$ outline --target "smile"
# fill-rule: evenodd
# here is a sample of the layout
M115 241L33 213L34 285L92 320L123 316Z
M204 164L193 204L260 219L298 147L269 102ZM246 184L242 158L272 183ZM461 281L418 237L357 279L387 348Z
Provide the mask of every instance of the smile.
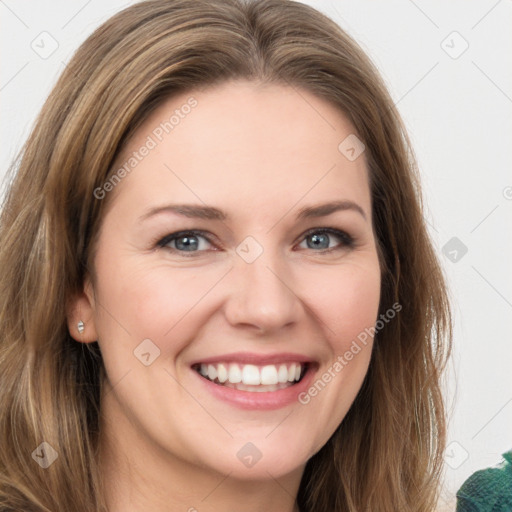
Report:
M196 364L193 367L202 377L218 385L240 390L252 392L269 392L281 390L292 386L301 380L307 370L308 363L294 362L275 364L269 364L261 366L251 364L225 363L220 362L207 364L204 363Z

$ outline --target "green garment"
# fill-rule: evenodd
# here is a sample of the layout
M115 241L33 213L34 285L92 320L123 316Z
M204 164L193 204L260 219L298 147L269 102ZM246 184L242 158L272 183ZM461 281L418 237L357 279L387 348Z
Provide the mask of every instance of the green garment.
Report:
M512 450L503 454L504 461L496 467L488 468L475 472L466 480L457 493L457 505L456 512L512 512Z

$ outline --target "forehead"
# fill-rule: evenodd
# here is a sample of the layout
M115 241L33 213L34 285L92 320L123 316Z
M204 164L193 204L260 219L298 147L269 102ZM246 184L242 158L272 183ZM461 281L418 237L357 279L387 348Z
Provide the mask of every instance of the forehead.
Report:
M355 134L355 129L343 113L329 102L307 91L294 87L272 84L264 85L241 81L231 81L209 89L186 92L167 99L145 120L118 158L115 165L129 169L128 175L114 192L129 201L137 200L142 204L178 197L196 202L238 204L259 209L284 208L305 199L308 203L320 199L356 198L368 208L370 201L365 154L351 161L340 148L340 143Z

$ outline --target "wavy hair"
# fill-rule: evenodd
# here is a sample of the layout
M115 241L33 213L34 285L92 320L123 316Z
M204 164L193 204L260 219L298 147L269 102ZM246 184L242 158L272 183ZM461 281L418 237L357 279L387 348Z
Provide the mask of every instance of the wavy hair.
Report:
M358 45L336 23L312 7L290 0L149 0L127 7L100 26L77 50L46 101L23 148L10 169L12 176L3 202L0 220L0 427L0 511L75 512L106 511L98 456L100 397L105 371L98 345L74 342L67 328L66 305L72 295L82 290L85 276L95 271L92 265L99 230L108 200L98 201L93 192L112 176L114 160L137 128L157 106L176 93L208 87L238 78L307 90L338 108L352 123L366 148L373 216L382 274L380 314L399 302L403 310L376 335L368 372L353 405L329 441L306 464L297 499L301 512L432 511L438 500L446 429L445 411L440 380L451 350L452 320L445 279L425 224L418 169L404 125L378 71ZM58 459L45 470L35 463L32 453L44 440L57 450Z

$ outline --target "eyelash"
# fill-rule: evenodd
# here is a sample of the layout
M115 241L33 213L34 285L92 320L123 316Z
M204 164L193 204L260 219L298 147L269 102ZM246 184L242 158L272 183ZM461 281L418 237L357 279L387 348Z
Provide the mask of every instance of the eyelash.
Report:
M329 253L340 250L344 248L353 248L355 245L355 239L344 231L333 228L323 227L325 228L312 228L303 234L301 242L309 236L313 234L327 234L337 236L342 242L339 246L321 250L315 252L322 254ZM186 257L193 257L206 251L190 251L187 255L187 251L182 251L174 248L166 247L171 242L187 235L199 236L205 238L210 244L214 245L205 231L191 229L193 230L182 231L169 234L155 242L158 247L167 249L174 253L178 253Z

